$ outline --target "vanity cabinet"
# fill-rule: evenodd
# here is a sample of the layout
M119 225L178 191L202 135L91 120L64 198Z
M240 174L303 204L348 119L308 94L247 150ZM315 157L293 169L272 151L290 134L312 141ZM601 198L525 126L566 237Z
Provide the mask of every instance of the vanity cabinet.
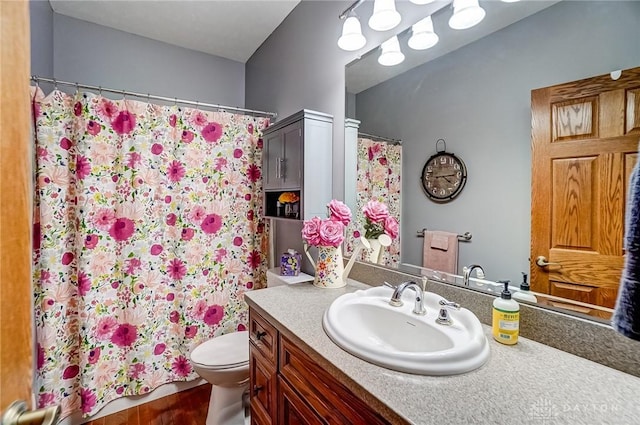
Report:
M326 204L331 200L332 188L332 150L333 116L314 111L303 110L268 127L263 134L263 158L262 163L265 216L271 218L303 220L315 215L326 216ZM277 201L283 192L292 192L300 199L297 203L286 208Z
M250 308L250 340L251 420L254 425L278 424L282 425L303 424L389 424L386 420L332 376L252 308Z

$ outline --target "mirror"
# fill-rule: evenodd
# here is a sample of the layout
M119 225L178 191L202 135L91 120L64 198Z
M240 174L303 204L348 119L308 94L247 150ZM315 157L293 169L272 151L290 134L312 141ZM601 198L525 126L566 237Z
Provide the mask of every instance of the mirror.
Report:
M346 67L347 116L360 121L359 131L402 140L402 198L400 263L422 266L423 239L416 236L422 229L443 230L461 234L468 232L473 236L469 243L460 243L457 275L462 274L462 267L473 263L483 265L487 280L509 279L515 287L520 284L522 272L529 272L530 232L531 190L531 90L639 66L640 50L636 42L640 36L640 4L633 2L561 1L442 56L430 58L425 51L425 63L373 86L357 85L358 81L364 81L357 72L365 61L379 54L376 49ZM419 177L426 160L436 152L436 140L446 140L447 150L461 157L467 166L468 178L465 188L454 201L441 204L429 201L422 190ZM446 27L450 12L445 8L433 14L434 27L442 42L457 35ZM513 7L518 4L496 4L502 2L484 2L483 6ZM372 73L382 66L374 62L365 67ZM408 47L401 41L403 53L410 54ZM355 183L347 181L347 188ZM487 7L487 18L492 14Z

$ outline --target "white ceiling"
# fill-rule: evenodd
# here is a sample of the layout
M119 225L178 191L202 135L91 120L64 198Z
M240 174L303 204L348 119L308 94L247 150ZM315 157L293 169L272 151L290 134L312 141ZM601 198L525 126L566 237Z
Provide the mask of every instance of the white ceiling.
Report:
M245 63L301 0L161 0L116 1L112 0L49 0L53 10L57 13L183 47Z

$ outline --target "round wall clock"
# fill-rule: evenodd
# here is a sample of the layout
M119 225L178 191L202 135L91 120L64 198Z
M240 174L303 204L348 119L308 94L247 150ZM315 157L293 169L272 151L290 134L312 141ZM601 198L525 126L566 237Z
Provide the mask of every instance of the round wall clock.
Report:
M467 180L467 172L465 164L459 157L452 153L441 151L430 157L425 164L422 171L421 180L423 188L428 198L436 202L444 203L455 199L461 192Z

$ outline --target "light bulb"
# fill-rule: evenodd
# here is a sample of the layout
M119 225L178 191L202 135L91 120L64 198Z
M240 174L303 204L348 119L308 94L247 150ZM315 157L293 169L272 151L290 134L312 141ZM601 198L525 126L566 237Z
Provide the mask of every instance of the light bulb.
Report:
M476 25L484 19L486 13L484 9L479 6L478 0L453 0L453 8L454 10L453 14L449 20L449 26L454 29L467 29Z
M338 40L338 45L342 50L353 51L360 49L366 44L366 39L362 34L360 22L356 16L348 16L343 25L342 35Z
M394 28L401 22L401 16L397 11L395 5L395 0L374 0L374 11L368 22L369 27L377 31L386 31Z
M432 47L439 42L439 36L434 31L433 24L431 16L429 16L412 25L412 35L408 42L409 47L415 50L424 50Z

